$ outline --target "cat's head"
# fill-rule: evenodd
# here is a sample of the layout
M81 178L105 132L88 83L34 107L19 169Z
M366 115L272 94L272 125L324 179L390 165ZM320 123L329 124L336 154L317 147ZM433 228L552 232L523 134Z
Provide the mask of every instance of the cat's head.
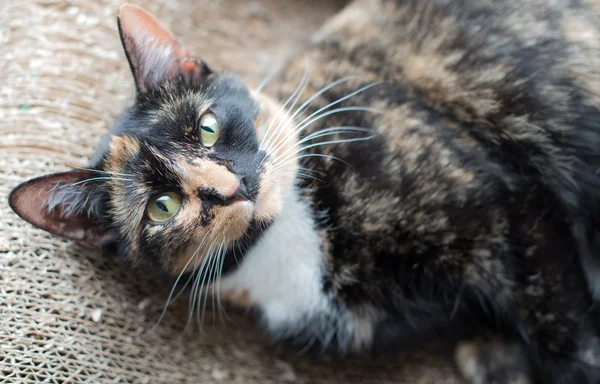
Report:
M82 169L35 178L16 187L9 199L12 209L28 222L49 232L97 247L113 246L132 264L174 274L197 267L205 259L219 253L243 247L268 226L282 210L284 196L293 185L297 167L297 158L291 154L297 142L291 120L280 104L258 92L250 91L240 79L215 72L176 41L173 35L150 15L139 7L125 4L120 10L118 22L121 39L133 74L137 91L134 105L124 113L99 160L88 169Z

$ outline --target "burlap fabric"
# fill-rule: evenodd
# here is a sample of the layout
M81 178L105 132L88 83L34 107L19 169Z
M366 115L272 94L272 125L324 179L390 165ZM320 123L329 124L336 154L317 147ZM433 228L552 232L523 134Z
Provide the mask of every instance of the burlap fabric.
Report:
M354 359L335 363L300 357L285 348L273 346L251 321L229 312L230 318L223 321L209 311L202 333L195 326L186 331L187 297L181 296L158 327L154 328L169 289L121 268L113 258L51 236L18 219L8 208L6 194L19 182L38 175L84 165L102 133L108 129L133 92L132 83L118 37L115 19L120 0L86 0L69 2L58 0L19 1L0 0L0 382L70 382L233 383L304 382L335 383L458 383L451 361L437 354L422 352L368 362ZM303 1L153 0L138 3L157 15L182 41L216 68L235 70L255 85L278 58L342 5L338 2L307 4Z

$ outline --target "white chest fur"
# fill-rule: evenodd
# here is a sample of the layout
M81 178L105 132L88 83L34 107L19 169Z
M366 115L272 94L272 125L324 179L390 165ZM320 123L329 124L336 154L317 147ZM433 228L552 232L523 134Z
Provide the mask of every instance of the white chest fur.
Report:
M328 311L330 304L322 289L322 277L323 257L320 246L320 238L307 204L299 199L295 189L286 198L283 211L263 236L247 253L239 268L220 282L220 290L231 292L244 292L251 304L258 306L264 314L267 328L274 330L297 323L304 318Z

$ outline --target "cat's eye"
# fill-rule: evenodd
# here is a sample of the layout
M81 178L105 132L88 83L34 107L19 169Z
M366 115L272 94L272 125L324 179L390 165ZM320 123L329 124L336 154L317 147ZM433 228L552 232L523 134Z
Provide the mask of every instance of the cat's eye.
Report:
M200 119L200 124L201 138L204 145L209 148L213 146L217 140L219 136L220 127L215 115L211 113L205 113Z
M168 220L177 214L181 206L181 195L174 192L166 192L154 197L149 203L147 207L147 215L150 220L154 222L163 222Z

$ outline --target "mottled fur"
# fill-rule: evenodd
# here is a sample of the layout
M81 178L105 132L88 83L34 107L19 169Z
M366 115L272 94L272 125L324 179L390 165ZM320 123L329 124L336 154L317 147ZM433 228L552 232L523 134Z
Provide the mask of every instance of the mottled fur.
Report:
M600 170L599 28L587 6L563 2L389 1L357 0L324 27L296 62L290 63L279 86L281 95L289 92L301 76L304 57L308 56L312 69L307 94L336 79L351 75L365 79L362 83L347 82L322 95L313 108L324 106L374 80L387 80L392 84L374 87L336 106L360 105L386 112L381 115L350 113L335 115L308 127L306 135L328 126L353 125L375 128L380 135L372 140L315 148L314 152L339 157L346 163L315 157L307 158L301 166L317 171L321 181L305 181L316 208L329 212L323 230L330 257L325 289L343 302L359 307L374 303L387 316L378 329L382 339L396 344L395 334L405 335L407 328L422 332L454 322L476 333L480 326L498 328L525 343L544 382L600 382L599 350L595 349L593 362L571 361L584 349L585 339L598 340L598 316L596 306L585 284L582 262L594 294L600 278L595 269L600 261L598 223L600 216Z
M60 219L34 216L37 206L67 210L61 221L82 217L97 224L103 234L101 245L113 245L125 260L150 271L171 273L191 272L197 291L205 262L221 265L201 282L217 281L212 288L239 305L256 308L264 325L275 336L305 349L310 347L345 354L404 348L435 336L457 344L457 364L471 383L600 383L600 316L594 296L600 294L600 36L598 4L577 2L441 0L420 1L356 0L323 27L263 92L250 92L237 78L211 71L144 14L127 7L121 31L138 90L135 104L122 115L90 165L111 176L94 182L97 189L60 183L60 177L30 181L11 195L11 205L26 219L54 233L70 235L53 223ZM167 225L149 225L144 218L145 205L154 194L171 189L183 191L187 200L178 214ZM213 149L204 148L198 137L198 118L209 109L222 119L223 136ZM22 206L24 192L50 189L47 184L63 186L31 209ZM248 192L244 206L227 199L243 183ZM66 180L93 178L87 171ZM337 114L318 115L338 108Z

